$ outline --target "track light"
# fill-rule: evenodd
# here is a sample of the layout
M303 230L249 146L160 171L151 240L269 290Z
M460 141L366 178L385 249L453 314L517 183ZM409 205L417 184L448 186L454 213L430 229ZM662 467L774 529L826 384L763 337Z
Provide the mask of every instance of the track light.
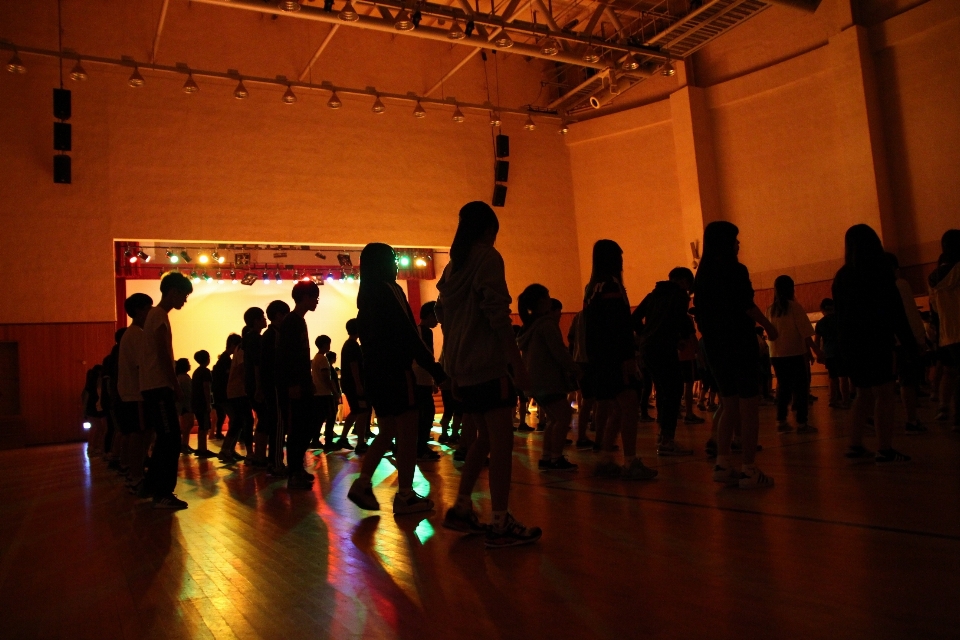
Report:
M621 68L625 71L634 71L639 68L639 64L633 56L634 55L628 55L621 65Z
M457 104L454 112L452 116L453 121L457 123L462 123L465 121L465 117Z
M166 256L168 259L170 263L178 263L180 259L178 255L169 250L166 251Z
M268 272L264 271L262 274L262 280L263 284L270 284L270 278Z
M588 47L582 57L582 61L593 64L599 62L600 57L596 49L592 47Z
M508 48L513 47L514 43L507 32L505 30L500 32L496 37L494 41L495 46L499 48Z
M475 29L475 24L473 20L468 20L465 27L465 34L467 37L471 37Z
M151 255L146 254L142 249L137 252L137 257L145 263L149 263L152 259Z
M275 280L277 284L282 284L282 276L280 271L279 270L275 272Z
M411 260L409 256L404 254L399 255L398 263L401 268L409 268Z
M225 257L220 255L217 251L214 251L211 255L212 258L215 262L219 264L223 264L225 261Z
M234 95L236 99L246 99L249 95L248 91L243 83L242 79L240 79L236 88L235 87Z
M541 44L540 48L540 52L545 55L553 56L559 53L560 47L558 43L555 39L551 37L547 37Z
M292 92L292 88L289 84L286 91L282 97L282 101L286 104L292 104L297 101L297 97L293 91Z
M427 261L422 257L417 257L414 262L414 265L419 268L425 268L427 265Z
M85 81L88 77L86 72L81 63L80 59L78 58L76 63L70 73L70 78L75 81Z
M288 12L296 12L300 10L301 6L299 0L281 0L278 4L278 8L283 11Z
M338 17L341 21L352 22L359 20L359 15L354 8L351 2L347 0L344 6L338 14Z
M236 284L238 283L237 274L235 270L231 270L230 273L231 278L231 282L232 284Z
M135 66L133 71L128 80L128 85L132 87L137 88L142 87L145 83L143 76L139 73L139 68Z
M8 72L18 74L24 74L28 71L16 51L14 51L14 54L5 67Z
M187 263L190 263L192 260L187 251L186 250L182 250L179 255L182 260Z
M192 73L188 73L188 77L183 86L182 89L184 92L191 95L199 92L200 88L193 78Z
M202 279L208 283L212 282L212 279L210 275L204 270L202 274Z
M562 121L560 126L558 132L561 135L566 135L569 131L569 127L567 122L566 121Z
M376 99L372 106L372 111L377 114L382 114L385 110L385 106L378 95Z
M459 24L458 20L454 19L452 22L451 28L448 32L447 37L452 40L460 40L465 38L466 36Z
M415 26L411 18L410 14L406 9L402 9L395 20L394 27L400 31L406 31L413 30Z
M335 91L333 91L330 98L327 103L327 106L332 109L338 109L342 107L342 103Z
M219 270L217 270L215 276L216 274L216 278L217 284L222 284L223 282L222 272Z
M191 276L190 277L193 282L199 282L200 278L196 270L195 270L191 272Z
M672 63L668 60L663 66L660 71L661 75L668 77L675 76L676 71Z
M525 123L524 124L524 129L531 131L535 130L536 126L530 115L528 115L528 117Z
M490 125L494 127L500 127L502 123L499 113L495 112L492 112L490 118Z
M415 108L413 112L413 115L418 118L422 118L426 117L427 113L426 112L421 105L420 101L418 100Z
M124 258L131 264L135 264L138 260L138 256L132 253L130 249L126 249L124 253Z

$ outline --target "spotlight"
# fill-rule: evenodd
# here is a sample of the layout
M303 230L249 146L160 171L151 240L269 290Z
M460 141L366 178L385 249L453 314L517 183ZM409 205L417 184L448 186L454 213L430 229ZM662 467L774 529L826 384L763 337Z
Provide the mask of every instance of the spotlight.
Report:
M270 278L268 272L264 271L262 274L262 280L263 284L267 285L270 284Z
M490 118L490 125L494 127L500 127L502 123L499 113L492 112Z
M468 20L465 27L465 34L468 38L472 35L475 29L475 24L473 20Z
M89 430L92 428L92 424L88 421L86 421L82 423L82 428L85 430Z
M535 130L536 126L530 115L528 115L528 117L525 123L524 124L524 129L530 131L531 131Z
M676 71L674 67L670 61L667 61L662 67L660 72L662 76L670 77L675 75Z
M639 64L636 60L633 55L628 55L626 59L621 65L621 68L625 71L634 71L639 68Z
M216 278L217 284L223 284L223 279L221 270L217 270L216 273Z
M219 264L223 264L225 261L225 257L220 255L217 251L214 251L211 256L213 260Z
M145 83L143 76L139 73L139 68L135 66L133 71L128 80L128 85L132 87L137 88L142 87Z
M326 255L318 251L318 252L315 253L315 257L316 257L322 260L326 260Z
M278 4L278 8L283 11L288 12L296 12L300 10L301 6L299 0L281 0Z
M426 117L427 113L423 108L418 100L415 108L413 112L413 115L418 118L422 118Z
M427 261L422 257L418 256L414 261L414 265L419 268L425 268L427 265Z
M197 272L195 270L191 272L191 276L190 277L193 282L199 282L200 278Z
M210 260L209 256L205 253L201 252L198 258L198 262L201 264L207 264Z
M281 284L282 282L282 278L281 273L279 270L275 272L275 280L277 284Z
M331 282L334 280L334 276L332 271L329 271L326 276L326 280Z
M167 250L166 252L166 256L171 263L175 263L179 262L179 256L171 251L172 250Z
M333 91L330 98L327 103L327 106L332 109L338 109L342 107L342 103L337 95L336 91Z
M14 51L14 54L5 67L8 72L18 74L24 74L28 71L16 51Z
M240 79L234 93L235 99L246 99L249 95L248 91L243 83L242 79Z
M142 249L137 252L137 257L145 263L149 263L152 259L151 255L146 254Z
M187 251L183 250L184 251L181 251L179 255L182 260L187 263L190 263L192 260Z
M560 47L558 43L553 37L548 37L541 42L540 51L542 54L551 56L556 55L559 51Z
M188 73L188 77L183 86L182 89L184 92L191 95L199 92L200 88L193 78L192 73Z
M286 104L292 104L297 101L297 97L293 91L292 92L292 87L288 85L286 92L282 95L282 101Z
M395 20L394 27L400 31L406 31L413 30L415 26L411 18L410 14L406 9L402 9Z
M298 269L295 269L293 273L293 277L294 281L299 281L300 279L300 273Z
M76 63L70 73L70 78L75 81L85 81L88 77L86 72L84 68L82 67L80 59L78 58Z
M350 254L345 252L343 252L337 255L338 262L341 267L352 267L352 262Z
M494 40L495 47L506 49L511 47L515 44L507 32L504 30L499 33Z
M231 270L230 272L231 280L232 284L236 284L238 283L237 274L235 270Z
M385 105L381 100L379 96L376 96L376 100L372 106L372 111L377 114L382 114L385 110Z
M205 271L203 271L202 276L203 280L207 282L208 283L212 282L212 279L210 275Z
M592 47L588 47L584 53L582 58L585 62L593 64L599 62L600 57L596 49Z
M354 8L349 0L348 0L344 6L338 14L338 18L342 21L353 22L359 20L359 15Z
M458 105L457 105L453 114L452 118L454 122L458 123L462 123L465 121L465 117Z
M569 131L568 123L565 121L563 121L560 126L559 130L558 131L560 135L566 135Z
M459 40L464 39L466 35L460 26L458 20L453 20L450 30L448 32L447 37L452 40Z
M138 256L133 254L128 248L124 253L125 259L131 264L135 264L138 260Z
M401 268L409 268L411 260L409 256L404 254L399 255L398 263Z
M355 275L352 271L350 272L349 272L344 275L344 279L348 281L352 281L355 280Z

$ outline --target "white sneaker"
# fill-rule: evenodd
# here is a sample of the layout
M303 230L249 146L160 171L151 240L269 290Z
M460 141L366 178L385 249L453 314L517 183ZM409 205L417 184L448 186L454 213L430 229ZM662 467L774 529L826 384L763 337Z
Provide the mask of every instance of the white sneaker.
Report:
M753 468L752 472L742 472L739 481L739 489L768 488L774 486L774 480L765 474L757 468Z

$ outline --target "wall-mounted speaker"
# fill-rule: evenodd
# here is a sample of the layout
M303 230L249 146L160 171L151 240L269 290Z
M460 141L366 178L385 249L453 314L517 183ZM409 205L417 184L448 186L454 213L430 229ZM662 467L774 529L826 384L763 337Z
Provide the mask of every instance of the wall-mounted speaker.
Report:
M493 199L492 203L494 207L504 207L507 193L507 186L502 184L496 184L494 187Z
M54 117L60 120L69 120L71 116L71 91L63 89L53 89L54 107Z
M496 141L496 157L500 158L509 157L509 137L501 134L496 136L495 143Z
M508 182L509 168L509 161L497 160L495 164L495 182Z
M61 151L72 151L72 127L69 123L55 122L54 125L54 150Z
M67 155L54 155L54 182L62 184L71 184L71 157Z

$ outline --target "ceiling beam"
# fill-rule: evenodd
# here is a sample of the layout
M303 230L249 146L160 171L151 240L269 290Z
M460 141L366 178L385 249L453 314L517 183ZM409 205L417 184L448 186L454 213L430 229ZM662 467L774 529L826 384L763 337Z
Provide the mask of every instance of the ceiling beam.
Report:
M150 60L151 64L156 62L161 35L165 24L165 19L169 4L169 0L163 0L162 6L153 44Z
M309 62L299 76L299 80L302 81L306 79L310 73L311 69L330 42L333 37L340 27L340 25L334 24L331 28Z

